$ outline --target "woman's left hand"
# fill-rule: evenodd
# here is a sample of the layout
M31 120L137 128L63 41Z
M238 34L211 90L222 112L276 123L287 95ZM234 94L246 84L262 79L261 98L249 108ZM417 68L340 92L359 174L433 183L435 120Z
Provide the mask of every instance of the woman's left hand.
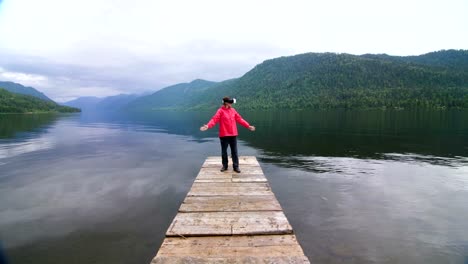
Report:
M255 131L256 128L253 126L249 126L248 130L249 129L251 131Z

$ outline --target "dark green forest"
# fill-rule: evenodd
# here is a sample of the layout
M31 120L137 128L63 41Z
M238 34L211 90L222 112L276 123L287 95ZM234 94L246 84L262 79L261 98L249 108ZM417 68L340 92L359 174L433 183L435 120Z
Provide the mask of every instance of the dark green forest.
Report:
M129 105L127 109L140 110L175 109L212 109L218 107L221 103L220 99L224 96L236 97L239 101L234 107L242 109L321 109L344 108L362 109L371 108L468 108L468 50L448 50L430 53L418 56L399 57L382 54L372 55L373 54L358 55L327 53L309 53L272 59L263 62L239 78L217 83L198 80L189 84L177 85L163 89L151 95L143 97Z
M155 108L160 109L171 109L175 107L181 107L192 104L194 100L197 100L197 97L202 96L206 93L206 90L218 83L214 82L197 79L189 83L182 83L170 86L163 89L151 95L141 97L133 101L126 106L126 109L139 110L146 110Z
M25 86L21 84L7 81L0 81L0 87L10 92L19 94L30 95L46 101L53 101L49 98L43 93L39 91L32 87Z
M75 108L66 106L62 106L52 101L47 100L43 100L33 96L14 93L12 93L4 89L0 88L0 113L28 113L51 112L59 112L63 113L80 112L80 109Z

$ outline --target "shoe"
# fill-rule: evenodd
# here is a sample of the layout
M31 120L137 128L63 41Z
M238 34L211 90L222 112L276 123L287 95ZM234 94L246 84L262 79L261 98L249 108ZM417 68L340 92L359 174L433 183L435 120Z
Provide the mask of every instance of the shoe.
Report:
M238 168L234 168L234 171L237 173L241 173L240 169Z
M227 167L223 167L219 170L222 172L226 171L228 168Z

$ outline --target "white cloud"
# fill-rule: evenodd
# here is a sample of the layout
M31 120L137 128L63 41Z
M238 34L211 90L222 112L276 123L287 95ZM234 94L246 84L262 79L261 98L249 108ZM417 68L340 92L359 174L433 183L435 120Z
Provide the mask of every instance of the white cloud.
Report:
M41 86L48 82L48 77L44 76L36 74L29 74L25 73L17 72L6 71L6 70L0 67L0 78L10 80L14 82L22 83L23 85L32 86Z
M87 87L110 87L119 92L136 92L150 89L154 90L173 83L189 81L196 78L221 80L240 76L261 61L275 57L307 52L387 53L398 55L420 54L436 50L453 48L466 50L468 41L466 33L468 2L462 0L440 1L405 0L385 1L357 0L309 1L304 0L288 1L220 1L210 0L190 1L186 0L162 1L137 0L131 1L99 0L66 1L60 0L4 0L0 6L0 57L10 57L8 62L0 62L0 66L10 71L34 75L46 70L50 83L55 83L54 78L69 78L70 87L51 87L49 92L53 98L70 96L74 87L82 87L85 81ZM35 64L36 72L28 68Z
M0 67L0 80L6 80L37 88L42 92L60 102L69 101L81 96L95 96L102 97L119 94L120 90L113 87L109 87L104 85L98 86L93 85L94 81L88 83L79 76L72 78L55 75L51 75L50 77L38 74L29 74L20 72L8 71Z

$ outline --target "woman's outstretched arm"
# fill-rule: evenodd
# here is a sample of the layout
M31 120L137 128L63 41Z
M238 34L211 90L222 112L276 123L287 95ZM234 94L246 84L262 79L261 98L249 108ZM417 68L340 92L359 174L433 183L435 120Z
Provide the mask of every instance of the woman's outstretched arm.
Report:
M220 114L220 110L218 110L208 123L203 125L200 129L201 131L205 131L210 128L214 127L219 121L221 113Z
M255 127L250 125L247 121L243 119L241 115L236 112L235 116L236 122L237 122L251 131L255 131Z

